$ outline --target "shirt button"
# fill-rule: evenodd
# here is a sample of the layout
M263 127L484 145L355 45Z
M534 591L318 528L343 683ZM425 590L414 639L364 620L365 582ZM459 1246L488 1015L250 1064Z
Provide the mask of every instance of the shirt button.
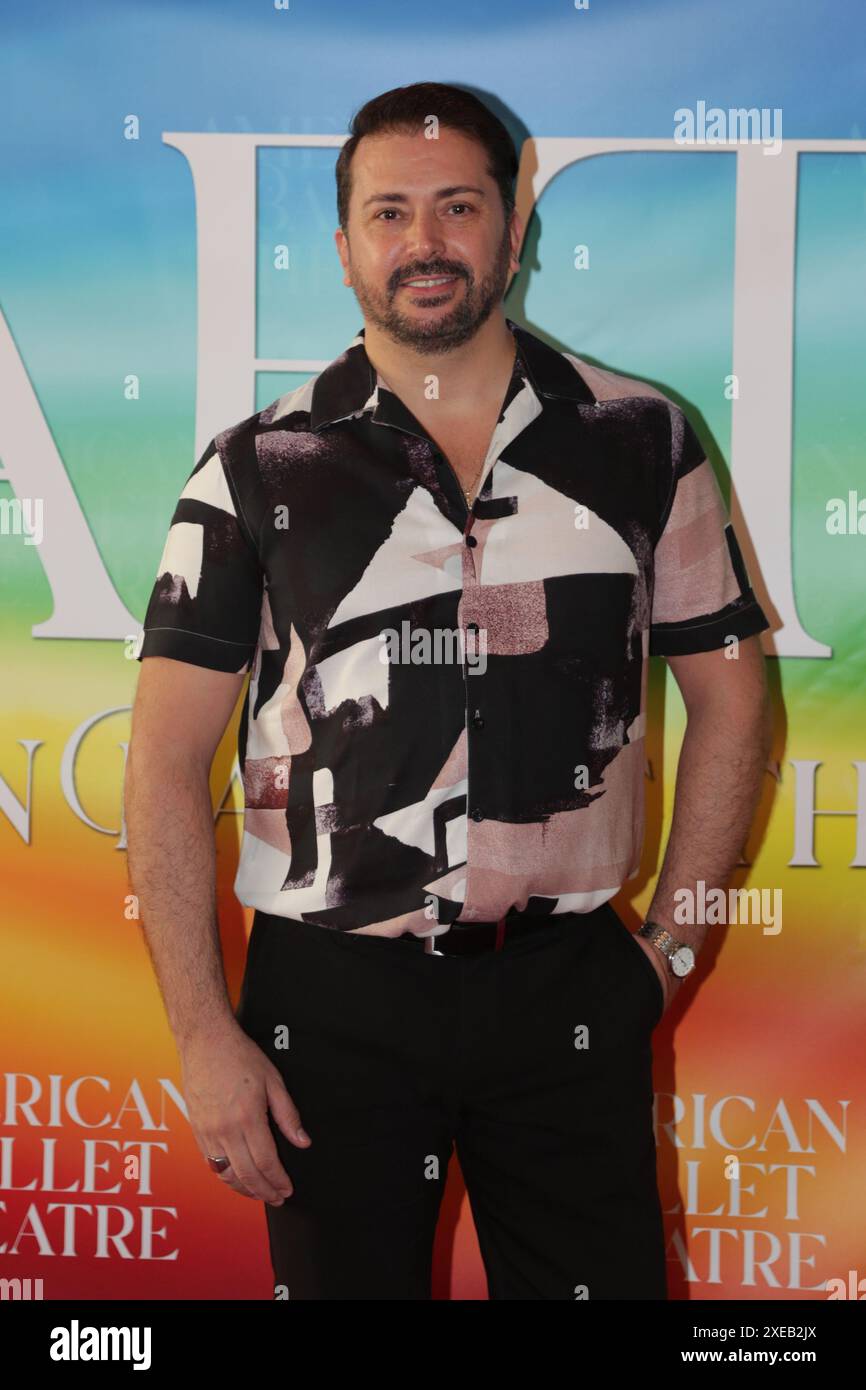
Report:
M479 711L476 710L472 722L474 727L478 729L483 728L485 722Z
M471 817L474 821L479 822L483 820L483 814L480 809L476 808L471 812Z
M466 545L471 548L474 548L477 544L477 538L471 534L466 537Z

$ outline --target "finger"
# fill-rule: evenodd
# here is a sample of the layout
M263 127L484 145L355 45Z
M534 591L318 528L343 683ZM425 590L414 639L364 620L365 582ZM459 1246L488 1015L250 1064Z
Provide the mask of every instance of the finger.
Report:
M246 1132L246 1139L251 1157L259 1172L283 1197L292 1196L293 1185L280 1160L272 1134L265 1117L262 1121Z
M246 1135L254 1129L257 1120L250 1118L240 1122L245 1127L236 1131L225 1141L224 1153L229 1157L235 1176L243 1186L261 1200L276 1205L282 1205L284 1199L283 1192L268 1179L259 1169L248 1148Z
M203 1158L209 1164L210 1157L218 1155L227 1157L227 1151L222 1141L216 1136L205 1140L196 1135L197 1143ZM249 1192L238 1179L230 1163L219 1171L211 1169L220 1180L224 1184L240 1194L249 1197L255 1197L253 1193Z
M273 1072L268 1072L266 1079L266 1093L269 1110L280 1130L290 1142L305 1146L312 1142L310 1138L303 1129L299 1112L278 1070L274 1067Z
M237 1178L234 1174L230 1164L229 1167L223 1170L217 1175L222 1183L240 1195L254 1200L258 1200L255 1194L247 1189Z

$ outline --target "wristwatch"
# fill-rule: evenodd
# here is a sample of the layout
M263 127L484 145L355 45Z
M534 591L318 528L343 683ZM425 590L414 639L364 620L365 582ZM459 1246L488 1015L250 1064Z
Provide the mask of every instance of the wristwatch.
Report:
M648 919L635 934L646 939L666 957L672 973L678 977L682 977L693 971L695 964L695 957L693 949L685 943L678 942L669 931Z

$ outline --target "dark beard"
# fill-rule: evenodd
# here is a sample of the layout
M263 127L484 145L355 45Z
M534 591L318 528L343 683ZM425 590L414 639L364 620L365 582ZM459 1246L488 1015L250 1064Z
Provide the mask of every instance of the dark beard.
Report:
M366 317L396 342L429 356L447 353L472 339L502 299L508 282L510 255L510 240L507 231L500 246L493 270L478 283L464 268L442 262L435 268L418 273L414 278L425 278L449 273L458 275L466 281L466 290L460 301L451 312L429 323L422 323L392 307L398 283L389 287L388 307L383 311L368 294L365 286L354 286L357 299ZM424 302L432 306L444 301L434 296Z

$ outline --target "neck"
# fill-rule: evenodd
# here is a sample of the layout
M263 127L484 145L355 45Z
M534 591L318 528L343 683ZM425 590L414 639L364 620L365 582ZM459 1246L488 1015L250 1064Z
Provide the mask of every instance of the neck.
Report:
M375 325L365 321L364 343L367 355L374 368L410 409L421 408L429 402L426 393L426 379L433 374L438 383L437 413L450 414L452 410L460 412L494 398L497 405L502 397L502 377L511 370L517 351L516 339L507 325L503 311L499 310L492 314L470 340L445 354L430 353L396 342Z

